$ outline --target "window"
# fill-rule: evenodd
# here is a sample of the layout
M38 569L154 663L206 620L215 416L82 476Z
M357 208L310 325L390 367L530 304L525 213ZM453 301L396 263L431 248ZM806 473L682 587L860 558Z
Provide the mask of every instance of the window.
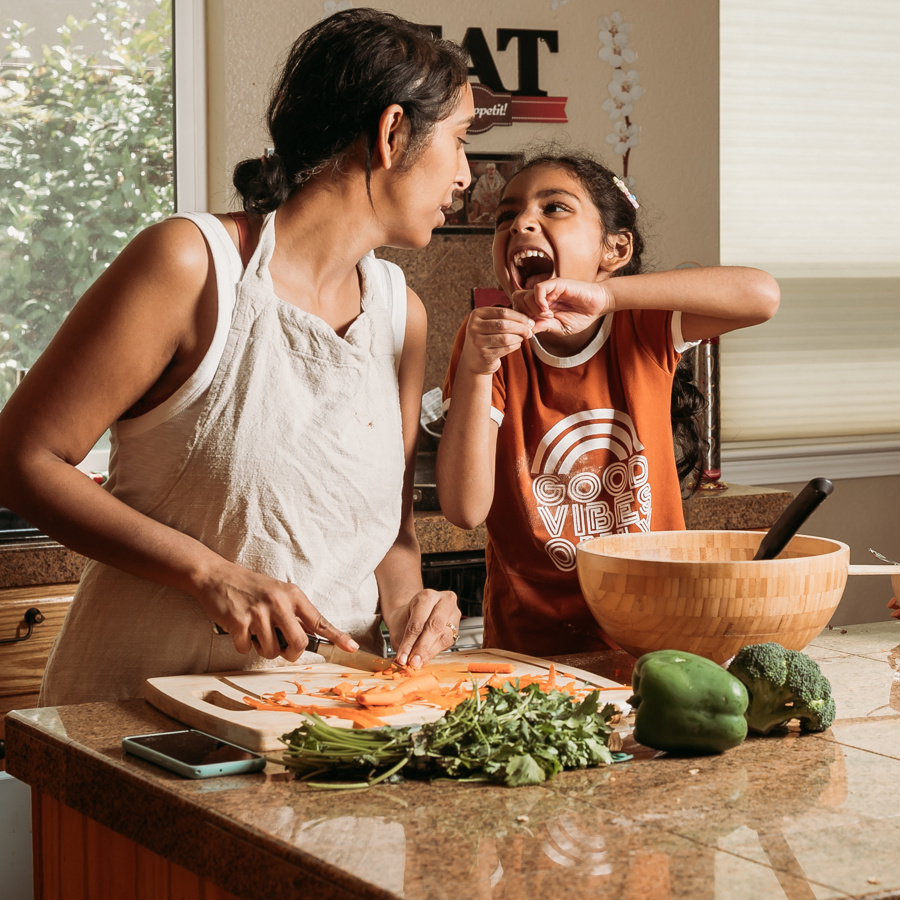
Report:
M80 295L137 231L179 209L206 210L206 126L203 0L5 0L0 28L0 117L6 125L0 137L0 203L5 213L0 231L0 264L9 275L0 282L0 406L16 384L16 371L30 367ZM107 442L103 440L80 467L95 471L106 470Z
M0 237L0 264L5 274L0 285L0 400L5 401L15 383L15 369L27 369L42 351L76 300L138 230L172 213L175 205L171 0L96 0L24 0L4 3L0 65L0 116L5 124L0 139L0 198L4 213Z
M862 0L850 6L831 0L721 0L721 263L759 266L779 278L783 307L772 322L722 338L722 450L732 478L740 460L752 469L750 484L806 478L800 460L828 456L831 472L842 477L900 474L900 215L900 56L900 7L892 0Z

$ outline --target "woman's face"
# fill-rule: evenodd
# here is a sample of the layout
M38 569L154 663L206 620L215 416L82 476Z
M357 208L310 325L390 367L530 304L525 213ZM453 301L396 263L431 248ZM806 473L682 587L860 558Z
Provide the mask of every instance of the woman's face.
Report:
M507 185L495 215L495 234L493 244L494 273L509 296L514 290L531 289L538 283L554 276L582 281L594 281L601 270L604 245L604 235L598 210L579 180L562 168L549 165L537 165L514 176Z
M388 245L397 247L421 248L429 243L433 229L444 224L444 210L450 208L456 191L464 190L470 184L471 176L465 150L467 130L474 117L474 104L471 86L467 83L461 92L459 102L451 114L436 124L424 147L409 170L398 174L392 182L386 204L375 204L380 218L389 231Z

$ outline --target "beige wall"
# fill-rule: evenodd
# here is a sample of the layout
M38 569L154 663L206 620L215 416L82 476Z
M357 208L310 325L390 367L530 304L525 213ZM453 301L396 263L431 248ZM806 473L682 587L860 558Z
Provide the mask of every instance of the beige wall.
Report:
M549 0L467 0L398 0L372 4L425 24L440 24L446 37L460 41L468 27L481 27L493 51L498 26L558 30L560 52L540 54L540 85L552 96L567 96L568 125L514 124L471 137L473 152L509 152L535 141L559 140L599 150L618 172L621 165L604 140L611 131L611 121L602 106L612 74L609 64L599 58L598 17L619 11L631 26L631 42L644 95L635 105L632 120L641 127L639 146L632 150L629 167L648 224L652 259L665 268L689 259L712 265L718 261L718 3L713 0L650 4L627 0L610 5L570 2L552 8ZM210 23L210 209L225 209L231 200L229 172L240 159L261 154L266 143L263 115L272 76L292 40L325 13L325 0L217 0L208 4ZM515 49L493 54L505 86L516 88Z

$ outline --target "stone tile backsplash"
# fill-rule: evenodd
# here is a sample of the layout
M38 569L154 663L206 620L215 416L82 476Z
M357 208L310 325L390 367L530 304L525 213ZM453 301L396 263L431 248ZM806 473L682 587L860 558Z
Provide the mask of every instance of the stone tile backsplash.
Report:
M472 290L477 287L495 287L497 283L491 261L492 234L435 234L428 246L422 250L401 250L385 247L377 251L378 256L396 263L403 269L409 286L423 300L428 316L428 339L424 391L441 386L446 372L453 340L461 324L472 307Z

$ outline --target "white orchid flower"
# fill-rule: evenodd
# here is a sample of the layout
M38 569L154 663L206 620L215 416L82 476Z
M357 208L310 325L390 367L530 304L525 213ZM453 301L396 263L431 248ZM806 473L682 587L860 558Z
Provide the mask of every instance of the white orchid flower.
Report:
M644 90L638 83L639 75L636 70L625 71L617 68L613 73L613 79L607 87L611 97L625 103L634 103L643 96Z
M604 46L625 48L630 47L630 40L627 29L618 31L601 29L598 34L598 38Z
M607 135L605 141L612 146L613 152L617 155L623 156L631 149L637 146L639 142L639 127L635 124L626 124L624 120L617 120L614 126L612 134Z
M607 32L611 35L622 34L627 34L631 28L630 24L624 22L621 12L615 12L608 16L603 16L599 17L598 21L601 32Z
M629 116L633 111L633 103L623 102L620 97L607 99L602 103L602 107L608 114L610 119L614 120Z
M617 70L624 64L630 64L634 63L637 57L636 53L628 47L613 46L602 46L598 52L599 58L603 60Z

